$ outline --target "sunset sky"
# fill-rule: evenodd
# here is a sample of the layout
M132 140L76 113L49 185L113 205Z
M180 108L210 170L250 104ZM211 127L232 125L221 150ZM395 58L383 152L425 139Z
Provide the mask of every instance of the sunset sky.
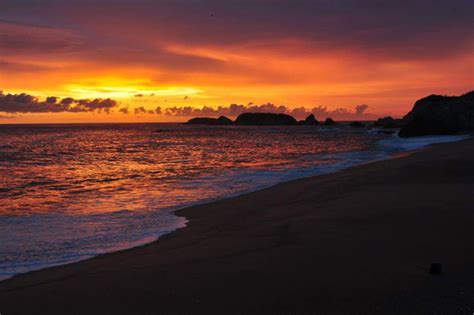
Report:
M301 117L312 111L320 119L330 115L338 119L370 119L384 115L403 116L417 99L432 94L458 95L474 89L474 0L431 1L319 0L315 1L277 0L230 1L204 0L147 1L143 0L2 0L0 4L0 91L0 123L33 122L85 122L182 121L194 116L235 115L246 110L287 112Z

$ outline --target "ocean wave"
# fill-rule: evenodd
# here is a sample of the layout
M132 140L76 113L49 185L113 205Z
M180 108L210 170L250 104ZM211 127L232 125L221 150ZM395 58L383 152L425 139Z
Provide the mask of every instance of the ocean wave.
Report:
M423 148L433 144L453 142L460 141L466 139L470 137L469 135L448 135L430 136L426 136L406 138L402 138L397 135L399 134L394 134L392 137L385 139L379 141L378 143L382 146L389 148L403 150L414 150Z

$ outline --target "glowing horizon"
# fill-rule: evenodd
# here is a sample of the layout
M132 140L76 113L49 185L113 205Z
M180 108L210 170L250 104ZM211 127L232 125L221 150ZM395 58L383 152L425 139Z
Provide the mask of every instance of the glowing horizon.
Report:
M276 1L271 4L260 0L246 2L230 1L224 3L208 0L201 4L143 0L118 2L77 0L67 2L22 0L3 2L0 6L0 89L5 93L32 95L44 101L48 97L83 99L112 98L118 105L108 112L70 112L42 113L20 112L0 112L0 123L25 122L97 122L182 121L191 116L166 114L170 108L217 108L237 104L266 104L285 105L289 110L323 108L329 112L346 111L349 119L389 115L400 117L410 110L416 100L430 94L459 95L473 89L474 45L470 15L471 2L459 0L449 4L434 4L425 0L412 4L388 3L382 8L373 1L348 1L330 4L326 1L304 2ZM367 104L364 110L353 116L356 106Z

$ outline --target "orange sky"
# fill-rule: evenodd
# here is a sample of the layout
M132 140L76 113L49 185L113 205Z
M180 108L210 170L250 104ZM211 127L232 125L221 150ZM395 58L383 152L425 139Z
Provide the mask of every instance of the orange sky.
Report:
M472 20L463 11L473 7L469 1L455 1L447 7L441 5L405 7L395 4L384 7L376 6L374 1L358 2L346 1L330 6L327 1L316 1L311 4L292 5L287 1L249 1L244 4L204 1L199 5L172 4L168 1L118 1L114 6L108 1L86 1L72 0L67 3L47 0L38 5L38 1L10 1L0 4L0 91L13 94L25 93L38 97L38 103L51 96L79 99L110 98L117 101L117 106L108 113L94 111L49 113L15 112L15 104L9 104L8 111L0 112L0 123L67 122L89 122L184 121L190 117L166 114L166 109L172 107L215 108L232 104L266 104L285 105L289 110L304 107L309 110L320 105L330 113L339 108L346 109L348 114L341 114L340 119L361 119L384 115L400 116L406 113L417 99L433 93L457 95L473 89L474 58ZM161 107L161 114L134 112L141 107L149 111ZM355 106L367 103L366 110L353 115Z

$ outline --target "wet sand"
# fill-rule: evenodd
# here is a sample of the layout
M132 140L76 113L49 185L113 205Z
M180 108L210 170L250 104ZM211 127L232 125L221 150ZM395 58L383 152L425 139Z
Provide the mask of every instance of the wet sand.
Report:
M436 145L408 156L351 168L337 173L297 180L245 195L185 209L177 212L190 220L188 226L145 246L104 255L81 262L24 274L0 283L0 311L1 315L16 314L202 314L472 314L474 310L474 138L459 142ZM429 275L428 270L431 263L443 263L443 275Z

